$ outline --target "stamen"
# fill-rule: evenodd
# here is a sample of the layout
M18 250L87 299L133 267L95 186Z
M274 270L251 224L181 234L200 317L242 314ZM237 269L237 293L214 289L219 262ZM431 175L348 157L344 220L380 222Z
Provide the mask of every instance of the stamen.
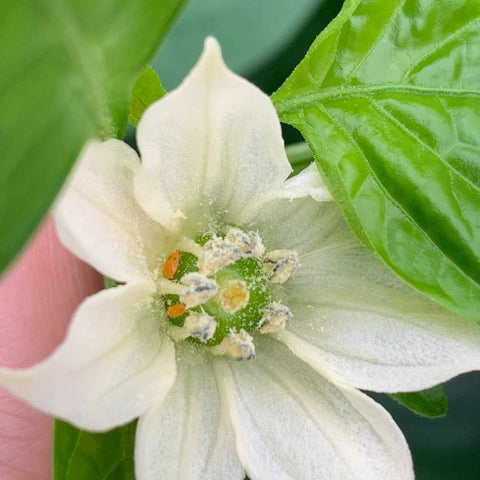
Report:
M199 257L198 264L199 270L206 275L212 275L225 266L232 264L244 256L242 250L236 245L225 239L215 236L205 244L202 254Z
M181 316L186 312L186 308L185 305L181 304L176 304L169 306L167 309L167 315L171 318L176 318Z
M255 346L253 342L253 338L242 328L238 333L232 332L225 337L222 343L211 348L210 351L213 355L222 355L226 354L238 361L254 360L256 356L255 353Z
M173 253L171 253L164 265L163 270L163 276L168 279L172 279L174 277L179 265L180 261L180 250L176 249Z
M293 316L289 308L277 302L274 302L265 308L263 313L263 317L257 329L263 334L277 332L285 328L286 324L290 323Z
M205 302L218 293L218 284L213 280L198 272L192 272L182 276L181 283L187 287L179 296L181 302L184 303L187 308L192 308Z
M247 305L249 300L249 294L245 282L238 280L232 280L223 285L218 295L218 299L224 311L230 313L234 313Z
M259 236L257 232L252 231L246 232L234 227L231 227L227 233L225 239L238 246L242 251L246 255L260 258L263 256L265 249Z
M238 361L246 361L255 359L255 346L253 342L253 338L243 329L236 333L231 333L222 341L225 353Z
M214 318L207 314L203 313L191 312L185 320L184 327L189 333L191 337L197 338L203 342L206 342L212 338L213 338L217 325L217 323Z
M298 257L295 252L287 250L274 250L266 254L263 260L265 269L272 283L283 283L288 280L295 270L298 263Z
M180 284L160 277L157 281L158 289L158 291L162 294L168 294L179 295L184 292L185 288L184 286Z
M266 252L258 232L246 231L230 226L220 237L211 232L196 237L196 241L183 237L163 264L163 276L161 270L156 272L158 288L169 319L167 323L168 333L175 342L188 339L202 342L212 355L227 355L237 360L243 361L255 359L256 355L253 334L273 334L285 328L292 318L292 313L288 307L272 300L277 290L268 287L268 282L283 283L293 274L298 263L297 253L289 250L277 250Z
M184 340L190 336L190 333L182 327L173 324L169 324L167 328L167 332L170 337L173 341L178 342Z

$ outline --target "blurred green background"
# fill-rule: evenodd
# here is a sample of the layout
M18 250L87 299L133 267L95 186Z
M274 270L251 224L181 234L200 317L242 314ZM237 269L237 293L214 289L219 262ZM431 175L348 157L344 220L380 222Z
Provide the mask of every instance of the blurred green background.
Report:
M233 70L249 79L270 95L278 87L302 58L315 37L336 15L344 2L340 0L192 0L168 36L152 63L167 90L174 88L191 68L200 54L204 38L210 34L218 38L222 46L226 62ZM447 385L450 406L448 415L444 419L430 420L419 417L397 404L386 395L371 395L388 409L403 431L412 451L418 480L480 480L480 373L471 373L450 381ZM299 134L290 127L284 127L284 137L287 143L301 140ZM128 136L133 140L133 130L129 130Z
M438 419L427 419L419 417L402 407L385 395L372 394L373 398L383 404L389 411L404 433L412 452L417 480L480 480L480 373L474 372L457 377L446 384L446 388L449 399L449 411L446 417Z

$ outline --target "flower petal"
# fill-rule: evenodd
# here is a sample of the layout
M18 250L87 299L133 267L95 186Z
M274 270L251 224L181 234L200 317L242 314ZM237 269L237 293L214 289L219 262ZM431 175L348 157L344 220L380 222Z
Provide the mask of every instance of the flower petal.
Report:
M316 302L307 300L309 304L287 302L293 313L294 319L287 329L278 337L287 344L294 353L320 371L328 370L335 374L337 378L358 388L382 392L395 392L416 391L431 387L462 373L480 369L480 330L479 326L445 311L440 312L436 305L421 307L415 310L416 295L401 295L392 290L391 297L385 299L384 305L375 304L376 292L372 292L371 304L367 301L342 305L328 305L328 294ZM357 282L356 288L363 291L361 282ZM405 306L398 306L402 300Z
M139 158L133 149L119 140L111 139L104 142L92 141L86 146L78 161L73 173L56 206L55 213L58 233L62 241L71 251L105 275L123 282L137 278L146 278L149 271L153 270L160 257L160 248L165 235L159 225L146 215L136 201L133 192L133 179L140 166Z
M289 480L293 478L304 480L343 480L347 479L366 480L408 480L414 478L409 451L401 432L384 409L360 392L348 387L333 384L291 354L285 347L271 339L258 339L257 344L257 357L255 361L241 363L220 359L215 364L217 375L221 390L229 409L236 436L238 452L250 478L254 480Z
M321 371L326 369L333 372L344 381L358 388L376 391L391 392L421 390L447 380L458 374L480 368L480 327L457 316L418 293L399 279L356 240L343 220L339 208L333 203L318 203L306 198L292 201L290 205L280 205L277 209L281 218L276 226L264 219L265 227L260 232L268 248L292 248L298 250L300 265L295 274L282 288L282 302L292 310L294 319L287 329L294 334L282 333L281 337L297 355Z
M268 250L287 249L295 251L300 255L312 252L318 249L336 248L348 245L359 245L346 224L337 205L333 202L319 202L307 195L300 198L293 199L283 198L276 198L267 203L252 221L248 223L245 227L259 232L261 238Z
M104 287L101 276L65 249L57 239L53 220L48 219L40 228L22 255L0 281L0 364L18 368L29 366L46 357L63 339L67 326L76 306L87 296ZM0 387L0 479L5 480L52 480L52 418L34 409Z
M282 187L281 196L284 198L291 198L289 199L300 198L309 195L315 200L320 201L332 201L333 199L325 184L316 164L313 161L310 165L296 175L286 181Z
M279 121L270 99L256 87L229 70L223 62L219 45L215 39L207 38L202 56L197 64L179 87L151 106L145 113L138 127L137 140L142 159L142 166L135 183L135 192L140 203L151 216L169 228L177 228L180 217L187 216L191 221L202 217L209 222L211 212L224 212L224 222L240 223L240 219L252 214L271 195L279 189L291 170L284 148Z
M87 299L76 312L66 339L52 355L42 362L30 368L18 370L0 367L0 385L47 413L64 419L84 429L97 431L106 430L127 422L144 412L157 399L166 394L174 381L176 368L174 349L170 339L159 334L158 321L150 306L150 298L155 286L148 284L132 284L105 290Z
M188 480L244 480L245 473L236 453L232 428L224 405L221 405L211 364L205 355L194 353L188 345L178 356L179 372L175 383L165 400L157 405L141 417L137 428L135 458L137 480L177 479Z

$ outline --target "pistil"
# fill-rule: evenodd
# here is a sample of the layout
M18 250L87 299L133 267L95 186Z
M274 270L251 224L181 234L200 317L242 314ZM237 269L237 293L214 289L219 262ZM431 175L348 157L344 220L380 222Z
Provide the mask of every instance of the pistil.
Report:
M245 282L238 280L233 280L226 283L220 290L218 294L218 298L223 310L229 313L234 313L246 306L249 300L249 294Z

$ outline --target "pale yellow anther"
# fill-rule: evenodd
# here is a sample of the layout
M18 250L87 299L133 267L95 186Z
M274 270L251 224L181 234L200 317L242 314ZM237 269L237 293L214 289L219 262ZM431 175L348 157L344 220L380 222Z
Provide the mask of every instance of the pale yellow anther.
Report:
M245 282L238 280L231 280L222 285L217 297L220 304L224 311L229 313L233 313L241 309L247 305L249 300L249 294Z
M189 334L189 336L199 339L203 342L207 342L209 340L214 336L217 324L213 317L205 313L191 312L187 317L184 324L184 328Z
M286 324L290 322L293 316L289 308L277 302L273 302L265 308L263 313L263 317L257 329L263 334L270 333L274 333L279 331L285 328Z
M184 304L187 309L204 303L217 294L219 286L215 281L200 273L196 272L185 274L181 279L181 283L185 286L183 291L179 296L180 302Z
M227 233L225 238L232 243L236 245L241 249L244 254L248 256L252 256L260 258L263 256L265 249L261 240L257 232L252 231L246 232L232 226Z
M225 239L215 236L206 243L200 256L199 256L197 264L200 272L206 275L212 275L222 268L235 262L244 256L242 250L236 245Z
M267 253L264 257L263 261L265 270L269 276L269 280L273 283L283 283L288 280L295 270L298 263L298 257L295 252L288 250L275 250Z

